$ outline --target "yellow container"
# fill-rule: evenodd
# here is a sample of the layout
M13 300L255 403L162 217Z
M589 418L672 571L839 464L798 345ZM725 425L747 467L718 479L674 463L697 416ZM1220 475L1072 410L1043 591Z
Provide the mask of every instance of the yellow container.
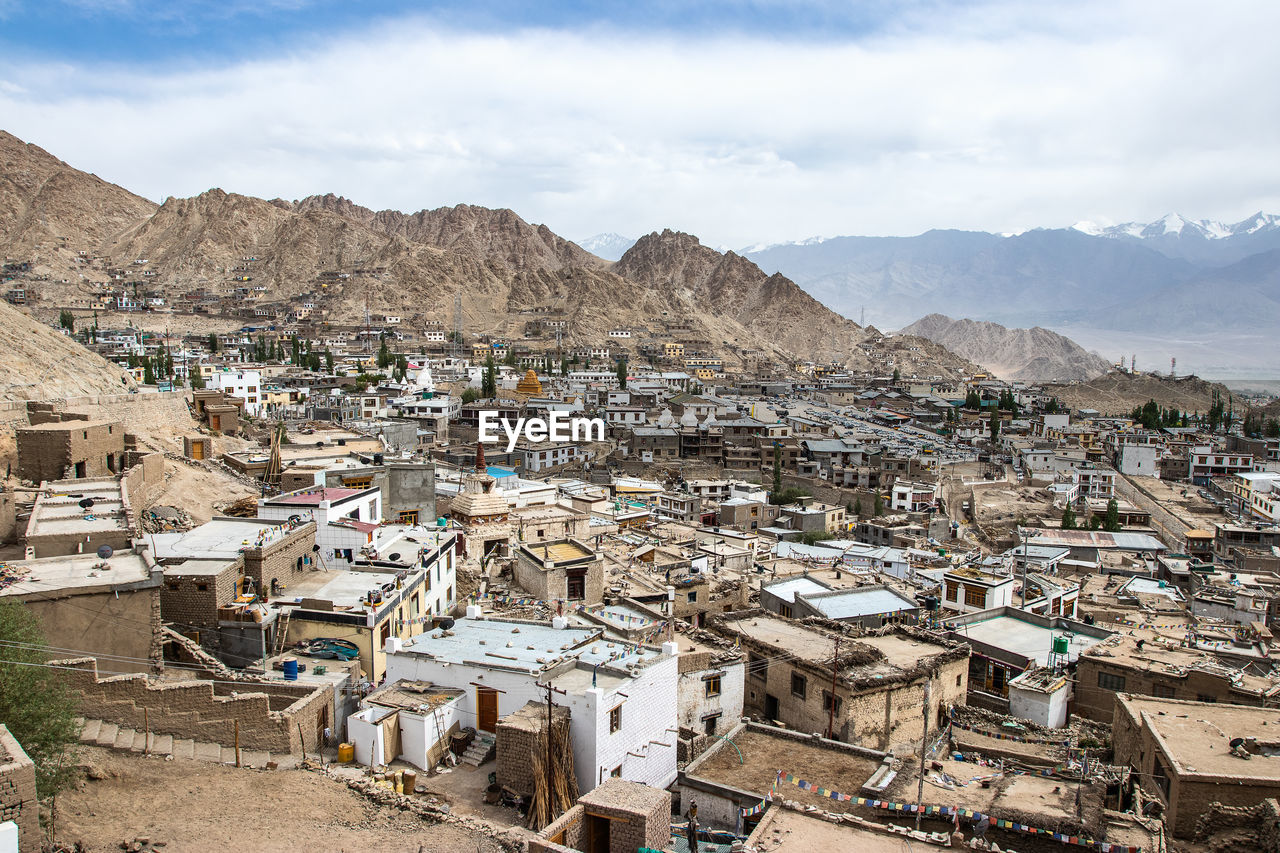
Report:
M338 761L341 763L351 763L354 759L354 744L350 743L341 743L338 747Z

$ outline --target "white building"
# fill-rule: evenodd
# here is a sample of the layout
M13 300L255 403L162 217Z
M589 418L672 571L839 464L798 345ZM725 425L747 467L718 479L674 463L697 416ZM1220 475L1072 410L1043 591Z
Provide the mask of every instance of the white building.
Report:
M700 734L715 735L730 730L742 720L745 684L745 661L741 653L693 644L691 649L681 652L678 659L679 678L678 693L677 727ZM691 645L691 640L681 640L681 647Z
M295 517L316 522L316 542L322 564L329 568L348 568L355 559L359 558L361 549L372 542L382 518L381 490L376 487L362 489L310 487L272 498L259 500L258 515L262 518L285 520Z
M261 373L255 370L232 370L225 369L214 371L206 380L206 387L223 392L228 395L238 397L245 401L245 413L252 416L259 416L263 408Z
M906 481L895 481L892 488L890 508L895 511L922 512L934 504L937 496L937 483L922 483Z
M992 574L973 567L965 567L946 572L943 577L943 600L940 604L944 609L967 613L1011 606L1015 580L1011 575Z
M676 645L668 642L659 653L607 639L600 628L570 627L566 619L557 618L552 626L481 617L480 607L470 606L466 618L458 620L449 631L435 630L421 636L387 654L387 679L426 682L462 691L457 708L481 732L495 732L497 721L533 702L546 702L545 683L564 693L552 693L552 702L570 708L575 771L580 791L586 793L611 776L664 789L677 778L676 735L673 731L672 709L677 707L678 666Z

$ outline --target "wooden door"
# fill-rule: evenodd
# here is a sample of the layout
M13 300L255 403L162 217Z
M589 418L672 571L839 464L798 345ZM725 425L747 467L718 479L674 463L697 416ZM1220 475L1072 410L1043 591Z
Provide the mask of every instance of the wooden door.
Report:
M192 458L198 460L203 460L205 457L205 449L203 441L197 441L192 443Z
M496 724L498 717L498 695L495 690L485 687L477 687L477 730L493 733L496 729Z

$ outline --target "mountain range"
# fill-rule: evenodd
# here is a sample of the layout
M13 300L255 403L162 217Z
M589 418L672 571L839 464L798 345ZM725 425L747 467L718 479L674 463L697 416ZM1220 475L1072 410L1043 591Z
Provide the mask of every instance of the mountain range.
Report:
M0 131L0 252L31 264L37 281L28 288L32 311L50 320L61 307L87 306L106 278L103 270L85 265L85 258L107 256L116 268L140 263L145 289L161 293L170 303L195 290L231 296L249 278L255 304L287 309L309 301L328 323L362 325L367 311L401 316L413 328L435 321L451 327L455 296L461 296L465 332L520 340L527 326L550 316L565 319L568 344L599 344L613 328L631 328L637 338L686 340L686 349L712 353L737 366L757 361L834 360L854 370L954 376L976 366L927 339L883 335L833 312L781 274L767 274L739 254L713 251L690 235L664 230L641 238L613 263L510 211L463 205L409 213L374 211L332 193L294 201L262 199L213 189L191 198L169 198L159 205L60 161L42 149ZM227 314L225 324L234 328L245 321Z
M1205 371L1258 364L1258 348L1267 346L1280 322L1280 217L1260 212L1233 225L1169 215L1151 224L1133 223L1104 228L1087 223L1061 229L1038 229L1014 235L936 229L913 237L842 237L768 246L744 253L766 272L781 272L838 312L888 328L900 328L920 317L922 304L931 312L1022 327L1038 325L1069 334L1089 333L1085 346L1106 348L1109 355L1139 350L1146 364L1167 363L1170 356L1195 354L1182 363Z

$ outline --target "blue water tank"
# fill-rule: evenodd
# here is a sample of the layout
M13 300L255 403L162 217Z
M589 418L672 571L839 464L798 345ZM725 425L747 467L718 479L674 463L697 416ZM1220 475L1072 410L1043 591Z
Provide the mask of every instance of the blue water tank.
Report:
M298 662L296 658L286 658L282 660L283 668L283 676L285 680L296 681L299 673Z
M444 517L438 517L436 523L438 527L443 528L447 527L447 519Z

